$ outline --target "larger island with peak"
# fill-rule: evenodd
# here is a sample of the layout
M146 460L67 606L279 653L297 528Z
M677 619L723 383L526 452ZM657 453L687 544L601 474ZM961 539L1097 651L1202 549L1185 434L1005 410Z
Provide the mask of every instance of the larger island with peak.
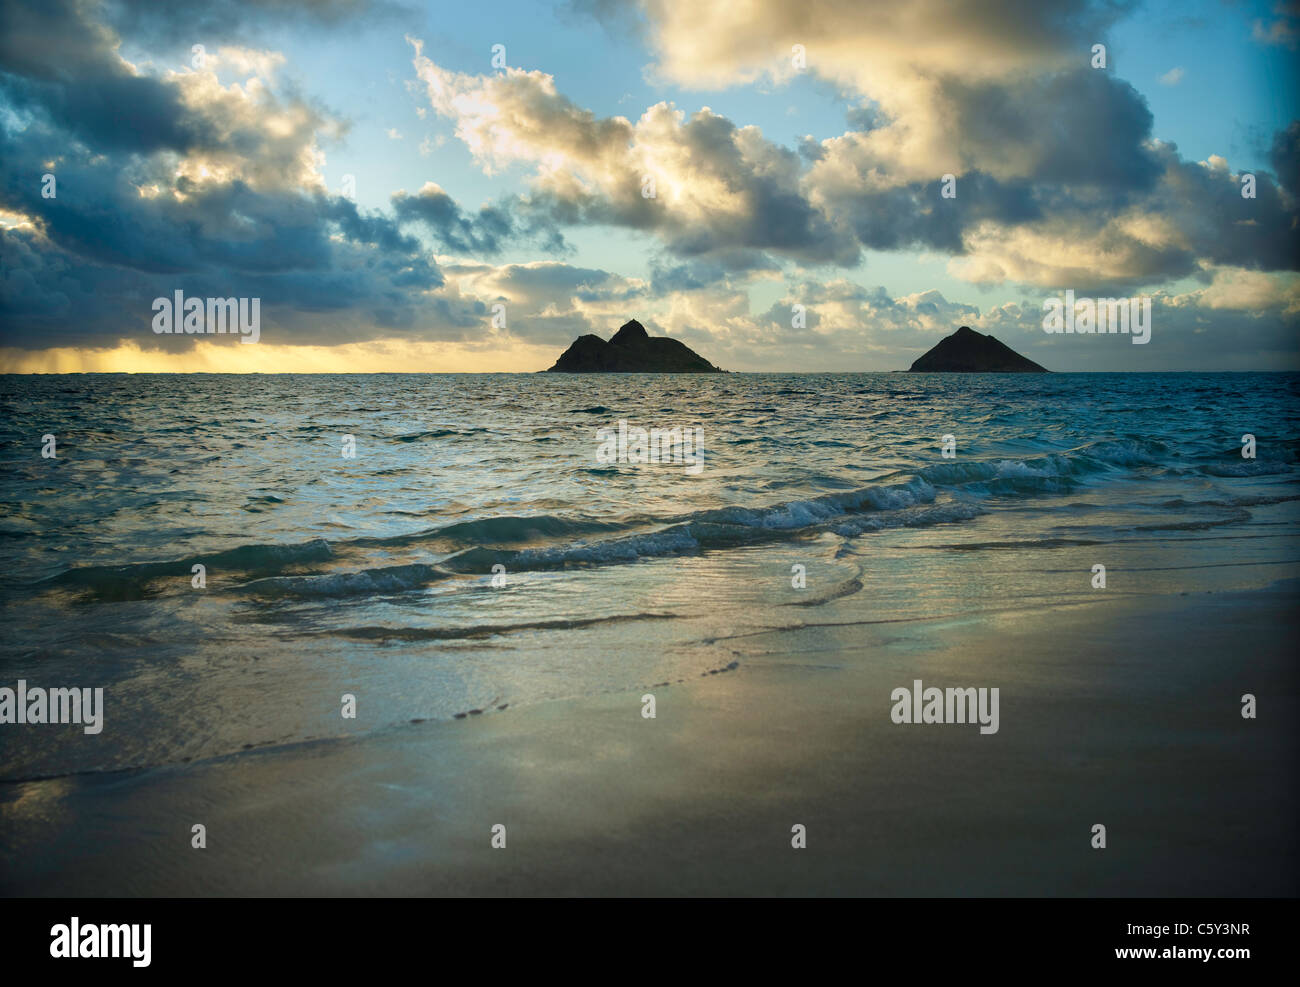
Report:
M585 334L577 338L547 372L702 373L720 373L724 371L710 363L678 340L666 337L650 337L643 325L634 319L624 324L610 340L606 341L594 334Z

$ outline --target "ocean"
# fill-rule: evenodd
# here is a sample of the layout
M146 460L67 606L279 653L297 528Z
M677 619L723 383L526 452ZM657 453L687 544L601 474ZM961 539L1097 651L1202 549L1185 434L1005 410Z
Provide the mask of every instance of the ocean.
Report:
M341 737L409 729L413 722L501 716L557 700L674 686L707 676L744 674L755 637L775 628L899 626L940 617L998 620L1068 602L1260 588L1300 571L1299 374L1126 374L922 375L877 373L676 375L80 375L0 377L3 471L0 686L104 688L104 730L93 737L70 725L5 731L0 781L165 767ZM680 461L653 463L607 453L619 428L699 437Z

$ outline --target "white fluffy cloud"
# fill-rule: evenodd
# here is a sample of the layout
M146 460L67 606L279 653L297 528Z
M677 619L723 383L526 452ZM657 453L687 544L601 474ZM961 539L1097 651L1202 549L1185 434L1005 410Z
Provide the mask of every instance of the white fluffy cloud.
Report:
M543 72L509 69L500 74L477 76L447 71L423 55L421 43L415 39L414 68L435 111L454 122L455 133L489 175L519 162L531 166L531 206L559 221L612 224L656 232L678 253L695 254L736 247L766 249L804 260L852 263L859 252L850 235L807 200L800 188L804 168L797 153L767 141L756 126L739 127L705 107L689 115L665 102L652 105L634 122L622 117L598 118L557 91L553 77Z

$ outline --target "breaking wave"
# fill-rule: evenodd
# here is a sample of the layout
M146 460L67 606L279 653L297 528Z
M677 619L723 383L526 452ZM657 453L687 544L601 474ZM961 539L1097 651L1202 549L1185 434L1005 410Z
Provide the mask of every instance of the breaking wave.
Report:
M617 521L546 514L476 518L402 535L282 545L254 544L174 561L74 568L36 584L40 588L78 589L99 600L138 600L157 590L158 580L187 578L195 564L242 577L233 591L262 599L320 599L405 592L419 589L456 575L486 575L499 563L516 572L616 564L775 541L810 538L829 531L847 539L890 528L957 524L982 515L988 498L1024 498L1071 491L1099 476L1166 467L1172 459L1170 448L1158 440L1127 438L1088 443L1071 450L1034 457L939 461L859 488L763 506L727 506L667 518L632 517ZM351 552L427 551L430 561L321 573L321 566L341 564ZM1199 466L1205 475L1228 477L1267 475L1291 470L1286 464L1253 461ZM1290 499L1290 497L1230 499L1233 507ZM1160 530L1165 525L1151 525L1140 530ZM1192 521L1197 526L1225 522Z

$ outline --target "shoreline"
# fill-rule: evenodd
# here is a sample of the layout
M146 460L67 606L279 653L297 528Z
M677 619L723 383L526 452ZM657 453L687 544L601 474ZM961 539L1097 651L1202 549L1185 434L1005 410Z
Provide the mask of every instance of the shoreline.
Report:
M1296 896L1297 672L1292 651L1300 619L1300 581L1260 590L1126 598L955 618L764 631L734 641L738 668L653 692L657 716L642 719L642 690L531 705L453 722L429 721L342 740L230 755L181 767L55 778L0 786L0 826L7 834L0 889L6 895L128 896L479 895ZM999 732L983 737L975 725L899 725L890 721L890 692L917 679L938 687L999 687L1002 707ZM207 827L207 850L190 848L191 824ZM1258 719L1242 719L1240 696L1258 697ZM790 848L793 824L807 826L807 850ZM1096 822L1107 826L1107 848L1089 846ZM495 824L507 826L507 848L490 847Z

